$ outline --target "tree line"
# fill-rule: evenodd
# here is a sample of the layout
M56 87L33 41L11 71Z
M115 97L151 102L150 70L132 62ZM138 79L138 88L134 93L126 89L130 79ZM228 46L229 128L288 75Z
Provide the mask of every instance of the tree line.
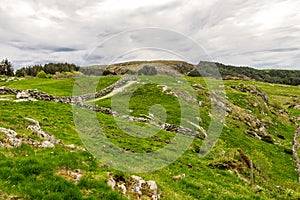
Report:
M275 83L291 85L300 85L300 70L260 70L248 67L238 67L229 65L225 65L221 63L201 61L198 65L198 69L193 70L188 73L189 76L215 76L215 69L219 69L218 70L223 79L231 79L237 77L243 79L250 79L263 82ZM57 73L68 72L80 72L86 75L109 75L105 73L107 72L104 66L80 67L74 64L66 63L49 63L42 65L36 65L24 67L17 70L14 74L13 64L6 58L0 62L0 76L16 76L20 77L25 76L31 76L35 77L38 73L42 71L48 74L53 75ZM148 66L142 70L138 72L142 74L154 73L153 69Z
M36 65L24 67L16 71L16 76L20 77L23 76L33 76L35 77L39 72L43 71L47 74L51 74L53 75L58 72L60 73L64 72L68 72L79 71L80 67L74 64L64 63L47 63L49 64L40 65Z
M221 63L218 63L201 61L198 65L198 71L197 69L190 72L188 76L211 76L216 77L215 72L217 68L219 72L223 79L231 79L237 77L243 79L250 79L263 82L275 83L282 84L293 85L295 86L300 85L300 70L260 70L248 67L238 67L229 65L225 65Z

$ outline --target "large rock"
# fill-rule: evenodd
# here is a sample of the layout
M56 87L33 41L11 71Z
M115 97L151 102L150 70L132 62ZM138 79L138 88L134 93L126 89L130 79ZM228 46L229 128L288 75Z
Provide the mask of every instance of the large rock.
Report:
M295 104L294 109L300 110L300 105L296 105Z
M16 96L17 99L28 99L30 96L27 92L23 91L19 92L18 92Z

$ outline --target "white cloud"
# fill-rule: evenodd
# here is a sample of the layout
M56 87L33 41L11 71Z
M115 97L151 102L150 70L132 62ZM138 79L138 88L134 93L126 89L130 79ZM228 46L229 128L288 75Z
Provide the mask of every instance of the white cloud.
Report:
M0 0L0 55L13 61L16 67L37 63L65 61L81 64L83 58L93 48L111 36L125 30L129 30L144 27L159 27L176 31L190 37L201 45L214 60L226 63L240 65L248 65L260 68L270 67L279 68L294 68L299 69L300 27L300 2L296 0L281 1L277 0L214 0L210 1L198 0L188 0L184 1L174 0L163 1L159 0L130 0L126 1L108 0L95 1L81 0L74 1L68 0L63 1L33 0L24 1L18 0ZM123 59L140 58L159 59L172 58L171 54L146 50L132 53ZM146 42L132 37L132 43L120 41L105 51L114 53L114 48L123 48L122 45L129 45L133 47L139 43L143 44ZM189 52L189 48L173 40L165 40L165 42L182 48ZM104 62L99 54L98 58L99 63Z

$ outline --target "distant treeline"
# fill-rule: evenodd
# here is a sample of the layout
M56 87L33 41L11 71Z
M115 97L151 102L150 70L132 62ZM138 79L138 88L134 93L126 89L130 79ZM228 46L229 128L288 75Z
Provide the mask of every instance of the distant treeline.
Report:
M57 72L61 73L64 72L68 72L79 71L80 67L74 64L64 63L47 63L49 64L41 65L37 65L25 67L22 68L17 70L15 75L19 77L24 76L33 76L35 77L40 71L44 71L47 74L54 74Z
M221 63L218 63L202 61L198 64L198 70L190 66L186 66L181 64L176 70L187 71L189 76L215 76L217 68L223 79L232 79L236 78L243 79L250 79L258 81L291 85L300 85L300 70L260 70L248 67L238 67L229 65L225 65ZM107 73L106 65L98 65L86 67L80 67L74 64L64 63L50 63L42 65L36 65L24 67L17 70L15 74L14 73L12 63L7 60L9 59L3 59L0 63L0 75L13 76L31 76L35 77L38 73L42 71L50 76L57 73L68 72L80 72L86 75L97 75L95 76L114 74L113 72ZM176 64L176 61L172 61L173 65ZM151 66L151 63L148 64ZM122 66L121 64L118 65Z
M231 79L237 77L237 78L246 79L250 79L263 82L275 83L291 85L296 85L294 86L300 85L300 70L260 70L248 67L238 67L229 65L225 65L220 63L204 62L200 62L198 66L198 68L200 71L202 76L214 76L214 71L215 67L213 68L212 66L216 66L223 79ZM200 76L200 72L193 70L195 71L190 72L189 76Z

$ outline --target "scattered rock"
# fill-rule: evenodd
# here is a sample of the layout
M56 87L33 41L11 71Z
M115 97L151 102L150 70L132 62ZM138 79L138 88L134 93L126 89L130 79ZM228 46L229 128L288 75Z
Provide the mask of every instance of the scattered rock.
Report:
M142 178L138 176L134 175L131 176L129 180L124 178L123 176L115 176L111 173L109 171L108 176L107 184L112 188L112 189L118 191L122 194L125 195L129 193L133 195L134 199L149 199L156 200L160 199L160 195L158 192L158 188L156 182L152 180L146 181Z
M37 135L44 139L44 140L54 144L58 144L61 143L60 140L56 140L54 136L43 131L40 126L38 121L34 119L30 118L24 118L27 120L34 123L34 125L31 125L27 126L27 129L34 131L38 134Z
M241 84L238 86L231 86L231 88L232 88L239 91L244 92L248 92L257 96L261 97L266 104L267 105L269 106L269 101L268 96L263 90L258 88L255 86L246 86L245 84Z
M14 131L13 130L0 127L0 132L7 134L4 137L2 143L1 141L1 146L6 147L18 147L22 145L22 140L18 138L18 134Z
M17 99L28 99L30 95L26 92L24 91L20 91L22 92L18 92L16 96Z
M126 195L127 191L125 184L126 183L121 183L123 184L117 184L117 187L122 191L120 192L124 195Z
M300 105L296 105L295 104L294 109L300 110Z
M296 169L298 173L298 182L300 185L300 160L298 155L299 143L300 127L300 125L296 131L295 131L293 139L293 148L292 146L293 157L295 161L296 165Z
M79 182L83 175L84 174L82 170L78 169L72 170L73 169L63 168L59 170L55 173L58 175L63 177L67 180L72 182L77 183Z
M196 88L203 89L205 88L200 84L193 84L192 86Z
M42 141L41 147L44 148L54 148L55 147L54 144L48 141L44 141L43 143Z
M135 192L139 194L140 195L142 195L142 184L146 183L142 178L138 176L132 175L131 177L132 181L130 182L134 184L131 187L131 192L135 193Z
M107 183L112 189L113 191L116 186L116 182L111 175L111 173L109 173L109 177Z
M181 175L174 176L173 179L175 181L185 178L187 176L184 174L179 174Z

